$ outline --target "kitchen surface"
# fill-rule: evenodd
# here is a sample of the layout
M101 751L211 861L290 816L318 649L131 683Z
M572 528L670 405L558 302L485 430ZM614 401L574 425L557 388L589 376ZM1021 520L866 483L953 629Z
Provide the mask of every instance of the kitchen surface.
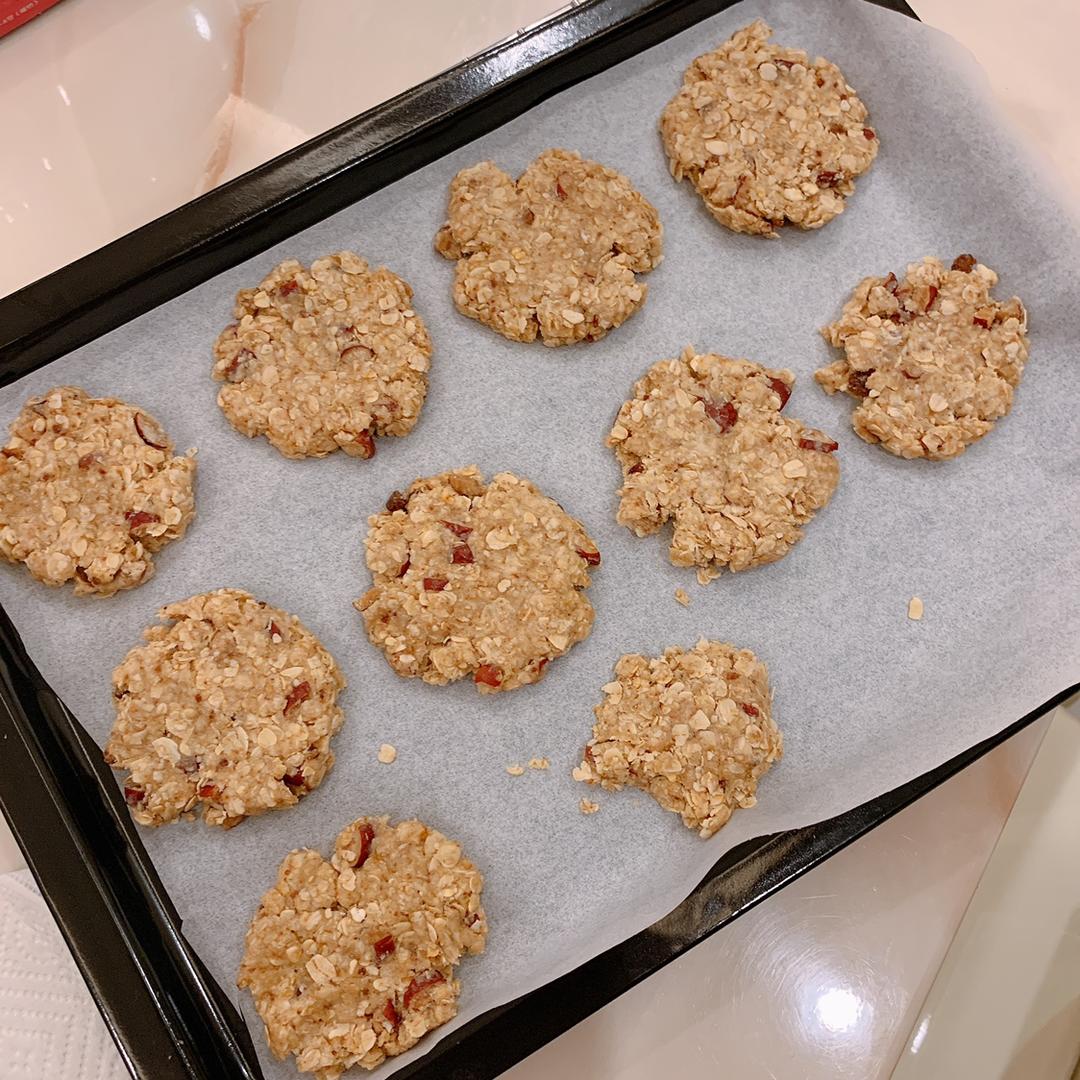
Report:
M561 1075L591 1080L644 1080L668 1069L689 1079L729 1075L751 1080L991 1078L1065 1080L1080 1077L1080 853L1075 826L1080 796L1080 706L1073 702L1031 725L928 795L507 1072L515 1080ZM6 136L0 179L0 296L20 287L550 14L552 0L460 0L455 5L411 0L387 7L342 0L180 1L66 0L0 41L0 100ZM0 821L0 1055L13 1079L118 1080L127 1074L10 835ZM1080 209L1080 130L1071 78L1080 7L1066 0L1041 0L1022 11L1003 0L928 0L912 3L923 20L955 37L981 64L1005 115L1075 209Z

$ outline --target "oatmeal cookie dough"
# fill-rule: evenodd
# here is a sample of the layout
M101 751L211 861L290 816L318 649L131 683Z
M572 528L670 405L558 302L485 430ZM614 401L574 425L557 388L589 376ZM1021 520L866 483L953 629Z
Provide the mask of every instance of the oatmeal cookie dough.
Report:
M107 596L142 583L153 574L152 554L183 535L194 516L194 454L174 456L172 442L152 415L115 398L93 398L80 388L63 385L29 401L11 426L11 437L0 453L0 555L12 562L23 562L35 579L56 587L72 581L75 595Z
M820 227L843 211L846 198L854 193L854 179L869 168L879 149L877 134L868 124L867 110L835 64L821 58L811 61L805 52L768 43L771 29L760 19L737 32L716 50L698 57L685 73L683 87L665 109L659 126L674 179L690 178L711 214L733 231L775 237L777 229L788 222L806 230Z
M487 935L486 916L481 906L482 876L456 843L414 819L391 825L385 816L358 819L341 832L329 862L316 850L293 851L281 864L276 885L266 893L248 931L237 986L250 989L273 1052L280 1058L293 1053L298 1068L323 1080L334 1080L354 1064L369 1069L411 1047L428 1032L455 1016L460 987L453 970L463 956L482 953Z
M641 537L658 531L670 518L674 525L669 555L676 566L698 566L706 581L725 565L735 572L778 560L802 537L804 525L828 502L838 481L837 442L782 414L795 379L789 370L771 370L749 361L710 354L698 355L689 346L679 359L659 361L635 384L633 397L622 406L607 441L622 466L624 480L617 520Z
M560 656L589 634L595 613L583 591L590 583L589 569L600 564L600 552L581 524L529 482L510 473L499 473L488 483L474 466L415 481L406 493L393 492L384 511L369 518L366 556L374 586L354 605L362 612L369 637L400 676L418 676L428 683L445 684L471 674L479 691L486 693L512 689L540 680L550 659Z
M457 260L453 298L459 311L511 339L531 343L538 335L549 347L598 339L627 319L644 302L647 289L634 275L649 271L661 262L662 229L656 211L622 174L565 150L552 149L541 154L516 181L489 161L461 171L451 183L448 222L437 234L435 248L448 259Z
M859 401L852 414L853 428L860 437L900 457L944 460L955 457L991 430L995 421L1008 413L1028 355L1026 310L1017 297L1001 303L989 295L998 279L995 272L966 254L958 256L948 270L934 257L909 266L902 283L893 275L864 278L844 308L840 319L822 330L829 343L844 350L844 358L816 372L815 379L831 394L842 390Z
M386 268L370 269L366 261L351 252L340 252L315 261L308 270L295 260L283 261L256 288L239 291L234 312L237 321L222 332L215 345L214 379L224 383L217 400L232 426L250 438L261 434L287 458L323 457L339 449L352 456L371 459L375 452L375 436L406 436L416 423L427 392L431 344L423 322L413 309L411 286Z
M227 828L266 810L291 806L320 784L334 761L329 742L341 727L343 717L335 699L346 683L329 653L295 616L270 606L239 589L222 589L163 607L158 616L168 622L145 630L146 644L133 648L113 673L113 697L117 715L104 758L115 769L129 771L123 793L135 819L146 826L166 824L201 805L205 822Z
M574 770L574 778L615 791L628 784L648 792L662 807L680 814L685 825L706 839L724 825L735 809L755 806L757 781L782 755L782 737L772 719L767 668L751 651L702 639L691 651L671 646L658 658L624 654L616 664L616 680L603 686L604 701L595 708L596 722L581 765Z

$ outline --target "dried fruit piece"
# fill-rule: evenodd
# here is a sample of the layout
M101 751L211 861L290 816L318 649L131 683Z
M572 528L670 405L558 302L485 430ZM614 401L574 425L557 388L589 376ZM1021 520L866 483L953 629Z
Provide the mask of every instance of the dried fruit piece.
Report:
M373 946L375 954L376 960L380 961L394 952L396 948L396 943L393 935L387 935L374 942Z
M292 709L310 698L311 694L311 688L309 682L303 681L292 688L287 695L283 711L286 714Z
M124 516L128 523L130 532L134 532L137 529L146 525L160 522L160 515L145 511L126 511Z
M751 703L742 703L741 708L748 716L755 717L759 716L759 709Z
M645 467L642 461L638 461L628 469L628 475L636 475L644 472Z
M417 995L434 986L445 982L445 976L436 970L428 970L417 975L413 978L404 993L402 1004L404 1009L408 1010L412 1002Z
M77 467L81 470L89 470L93 465L101 463L102 459L100 454L96 452L91 452L80 457L77 463Z
M981 327L988 330L990 324L989 320L983 317L975 316L972 320L973 324Z
M770 377L768 380L770 388L780 397L780 403L779 410L783 410L791 396L791 385L780 379Z
M427 577L423 579L423 587L425 591L434 592L440 592L444 590L448 583L448 579L437 577Z
M242 382L248 376L250 363L256 359L254 352L249 349L241 349L236 354L224 371L226 381L234 384Z
M798 441L798 446L802 449L812 450L827 453L832 453L839 449L839 443L828 440L823 440L801 437Z
M818 174L815 181L818 187L823 188L833 188L843 179L842 174L838 172L828 171L823 171Z
M439 522L450 531L459 537L466 537L470 535L473 530L471 526L445 520Z
M206 783L197 788L197 794L200 799L209 799L215 797L218 793L218 789L214 783Z
M462 543L454 546L451 553L451 563L458 565L472 564L474 561L473 551L467 543Z
M388 999L384 1005L383 1010L383 1016L391 1026L395 1029L400 1025L401 1018L392 1000Z
M403 578L410 568L411 564L411 559L407 558L402 564L397 575L398 578Z
M936 299L939 293L939 288L933 284L928 287L928 298L923 311L928 311Z
M863 128L862 135L868 140L873 140L877 137L873 129L867 128Z
M390 512L407 511L409 500L407 495L401 491L395 490L391 494L386 501L386 510Z
M870 376L874 373L872 368L867 370L852 370L848 378L848 390L853 394L864 399L869 393L867 386L867 382Z
M374 440L370 430L365 429L356 435L355 442L360 451L359 456L363 459L370 459L376 454L376 448Z
M738 413L734 405L729 400L719 403L712 400L701 399L704 403L704 410L707 416L715 422L721 433L726 433L733 428L738 419Z
M134 416L134 425L139 436L147 445L160 450L167 450L169 445L167 437L161 425L153 418L142 412L136 412Z
M299 788L304 786L305 779L301 768L297 769L284 775L282 778L283 782L290 788Z
M268 623L267 630L271 638L276 643L281 641L283 637L279 625L274 621L272 620Z
M146 794L145 790L141 787L134 784L125 784L123 791L125 800L128 805L134 806L144 801Z
M295 292L300 288L299 282L295 279L291 279L280 284L277 290L280 296L284 297L290 295Z
M352 865L357 869L363 867L370 854L374 839L374 829L371 824L364 822L357 827L357 836L360 841L360 845Z
M952 270L969 273L973 270L976 264L976 259L971 254L961 254L955 258L951 266Z
M599 566L601 563L601 555L599 551L590 551L577 549L577 553L589 566Z
M503 680L503 674L500 668L496 666L488 664L481 664L477 669L474 676L474 680L477 684L481 684L493 687L499 687Z

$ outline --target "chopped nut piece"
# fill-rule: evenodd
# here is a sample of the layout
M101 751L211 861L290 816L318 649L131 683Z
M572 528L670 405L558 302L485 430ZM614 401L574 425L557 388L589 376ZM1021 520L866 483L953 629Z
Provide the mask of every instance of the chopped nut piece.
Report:
M923 602L919 597L915 596L909 600L908 609L908 619L916 621L921 620L924 612L924 606Z
M378 760L384 764L391 764L396 760L397 754L396 748L390 744L382 744L378 752Z

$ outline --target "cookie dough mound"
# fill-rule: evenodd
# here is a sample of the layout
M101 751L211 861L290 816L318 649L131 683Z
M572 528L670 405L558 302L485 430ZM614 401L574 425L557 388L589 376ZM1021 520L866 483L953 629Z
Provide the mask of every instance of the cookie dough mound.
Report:
M461 986L452 973L463 955L483 952L488 927L481 903L482 875L462 854L459 844L413 819L391 826L387 817L359 819L341 832L330 861L314 850L293 851L282 863L275 886L266 893L248 931L237 985L251 990L273 1052L280 1058L295 1054L297 1067L324 1080L334 1080L355 1064L370 1069L413 1046L423 1035L454 1017Z
M0 453L0 555L12 562L24 562L32 575L45 584L59 586L73 581L75 595L107 596L142 583L153 574L152 554L183 535L194 516L195 458L173 456L173 444L152 415L115 398L92 398L82 389L63 385L29 401L11 426L11 437Z
M406 493L394 492L385 511L369 518L366 555L374 586L354 605L362 612L369 637L400 676L418 676L428 683L445 684L471 674L480 692L491 693L539 681L550 659L562 655L590 633L595 611L582 592L590 583L589 568L600 564L598 548L581 524L529 482L510 473L498 473L488 484L474 466L415 481Z
M371 459L375 452L374 436L407 436L417 421L427 390L431 345L424 323L412 308L412 288L386 268L371 270L364 260L348 251L314 261L309 270L293 259L279 264L257 288L239 291L234 312L237 322L224 329L215 345L214 379L224 382L217 400L232 426L250 438L261 434L287 458L323 457L339 449L352 456Z
M685 72L684 85L662 114L660 129L674 179L690 178L711 214L733 231L775 237L776 229L789 222L803 229L817 229L843 211L846 198L854 193L854 179L869 168L880 146L875 131L867 125L867 110L835 65L821 58L810 61L805 51L768 44L771 29L759 19L736 33L718 49L697 58Z
M662 229L656 211L621 174L569 151L553 149L542 153L516 182L490 161L459 172L451 184L448 221L439 232L434 246L444 257L457 261L453 298L459 311L513 340L531 342L539 335L549 347L598 339L627 319L645 300L647 286L637 281L634 274L649 271L661 262Z
M837 442L793 419L781 416L795 378L789 370L770 370L750 361L709 354L697 355L688 347L680 359L659 361L634 387L634 397L623 405L607 440L622 465L624 480L617 520L641 537L656 532L671 518L674 528L669 555L675 566L699 566L705 581L724 565L735 572L774 561L784 556L803 535L803 526L828 502L838 481Z
M998 275L969 255L960 255L948 270L932 256L910 266L902 283L891 272L886 278L868 277L859 284L838 320L821 331L831 344L844 350L844 358L816 372L815 379L831 394L842 390L860 401L851 416L854 429L860 437L900 457L945 460L957 456L992 429L994 421L1008 413L1028 355L1027 314L1018 297L1002 303L989 296Z
M735 809L755 806L757 781L782 754L782 737L771 717L771 695L766 667L751 651L704 639L691 650L669 647L659 659L625 654L616 665L616 680L604 686L604 701L595 708L596 722L581 765L573 771L575 778L616 791L629 784L650 793L662 807L680 814L685 825L706 839L726 823Z
M329 742L344 719L335 699L345 683L331 655L295 616L270 606L241 590L222 589L161 608L159 617L170 625L155 625L143 632L147 643L131 650L112 675L116 718L104 757L113 768L130 771L123 790L134 819L145 825L163 825L202 805L204 822L228 828L265 810L291 806L320 784L334 761Z

